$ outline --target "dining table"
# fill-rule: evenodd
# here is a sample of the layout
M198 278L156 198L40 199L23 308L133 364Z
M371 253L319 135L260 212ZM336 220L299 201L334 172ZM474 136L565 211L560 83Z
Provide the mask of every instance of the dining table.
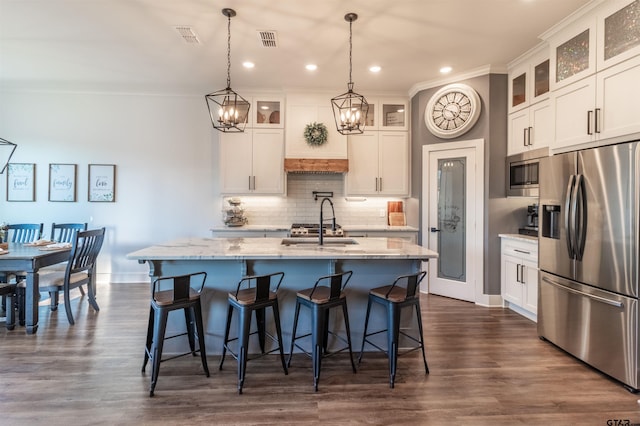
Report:
M68 261L70 254L71 248L38 246L21 243L14 243L8 242L8 249L0 253L0 273L4 273L19 272L26 275L25 302L25 325L27 334L36 334L38 327L38 319L39 315L38 310L40 296L39 289L39 270L44 267Z

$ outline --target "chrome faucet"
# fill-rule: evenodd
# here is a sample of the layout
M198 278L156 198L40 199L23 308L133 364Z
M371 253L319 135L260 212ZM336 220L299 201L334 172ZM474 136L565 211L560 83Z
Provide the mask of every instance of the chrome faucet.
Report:
M323 209L324 201L328 201L331 207L332 211L332 231L335 232L336 230L336 222L334 206L330 198L326 197L322 199L320 208L320 212L319 235L319 245L323 245L323 237L324 231L323 233L324 226Z

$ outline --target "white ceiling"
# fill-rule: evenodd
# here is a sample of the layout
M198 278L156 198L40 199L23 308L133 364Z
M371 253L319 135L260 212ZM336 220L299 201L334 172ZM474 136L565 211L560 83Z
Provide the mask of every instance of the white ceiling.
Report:
M224 88L226 81L227 19L220 11L226 6L235 9L238 15L231 20L231 85L234 89L317 90L347 91L349 25L344 19L345 13L354 12L360 16L353 24L353 79L357 93L406 93L416 84L443 79L438 69L446 64L453 67L453 75L467 73L482 67L504 70L507 63L537 44L539 35L589 0L200 0L0 0L0 85L4 87L167 92L202 94ZM256 30L277 31L279 48L263 48ZM202 44L186 44L174 27L180 25L191 26ZM310 62L318 64L317 72L308 72L303 66ZM381 73L371 74L367 69L372 65L382 66ZM244 60L254 61L255 68L248 70L241 65Z

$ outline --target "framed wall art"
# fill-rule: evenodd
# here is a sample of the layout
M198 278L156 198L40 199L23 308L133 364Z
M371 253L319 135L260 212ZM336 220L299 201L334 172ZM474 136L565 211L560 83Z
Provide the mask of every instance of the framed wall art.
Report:
M7 201L24 201L31 202L35 201L35 163L9 163L7 169L7 194L6 192Z
M115 165L97 164L89 164L88 173L88 202L115 202Z
M72 202L76 201L76 164L49 164L49 201Z

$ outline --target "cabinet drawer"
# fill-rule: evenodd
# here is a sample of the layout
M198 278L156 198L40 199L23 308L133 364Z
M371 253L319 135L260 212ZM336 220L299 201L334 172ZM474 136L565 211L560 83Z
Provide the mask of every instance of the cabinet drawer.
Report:
M530 243L518 241L508 240L503 240L502 247L502 254L519 258L537 264L538 260L538 248L537 243Z

